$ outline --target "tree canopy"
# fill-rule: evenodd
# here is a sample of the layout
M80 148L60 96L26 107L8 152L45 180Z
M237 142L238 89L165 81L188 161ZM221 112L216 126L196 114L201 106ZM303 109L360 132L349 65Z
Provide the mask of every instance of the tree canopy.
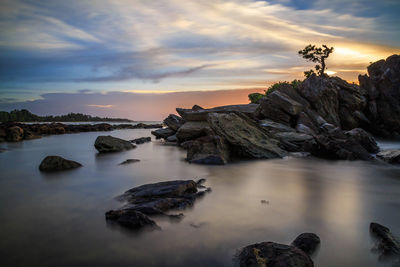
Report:
M332 47L329 48L327 45L322 45L322 47L318 47L314 45L309 44L302 50L298 51L298 54L302 57L308 61L319 63L315 65L315 70L316 72L312 69L304 72L305 76L308 77L314 73L315 73L316 73L320 76L324 76L325 74L325 70L327 69L325 61L333 51L335 49Z

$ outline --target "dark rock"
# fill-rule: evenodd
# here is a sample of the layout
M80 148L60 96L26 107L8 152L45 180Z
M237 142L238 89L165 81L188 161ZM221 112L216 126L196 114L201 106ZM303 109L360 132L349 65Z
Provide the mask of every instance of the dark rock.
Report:
M72 169L77 168L82 166L80 163L70 160L65 159L59 156L47 156L47 157L43 159L39 167L40 172L41 171L48 172L60 171Z
M251 117L253 116L258 106L258 104L246 104L244 105L234 105L222 106L209 109L186 109L178 108L176 109L178 113L181 117L187 121L206 121L207 119L207 115L210 113L223 113L240 112L247 115Z
M217 136L207 136L196 139L190 142L190 144L187 148L187 160L191 163L218 165L226 164L229 159L229 150L228 146L225 141L221 137Z
M164 118L164 122L167 126L168 127L175 131L179 131L178 130L185 122L185 120L178 116L173 114L170 114L165 120Z
M139 137L141 138L138 138L128 141L135 144L142 144L147 142L151 142L151 137Z
M208 122L213 131L219 136L223 138L229 143L232 152L245 157L254 158L280 158L287 155L286 151L282 150L278 145L279 142L266 132L257 127L257 123L248 118L247 116L233 113L210 113L208 116Z
M128 141L118 138L110 136L98 136L96 140L94 145L97 150L101 153L116 152L118 152L135 148L136 146Z
M386 150L382 151L377 154L377 157L388 163L395 164L400 164L400 149L394 149L392 150Z
M31 140L41 138L41 136L37 135L31 131L29 130L24 130L24 139L27 140Z
M266 119L264 119L259 121L259 126L269 132L273 134L277 133L278 132L295 132L296 130L284 124L276 122L272 120Z
M119 210L111 210L105 213L105 217L106 215L106 220L114 222L124 227L135 230L141 229L146 227L151 230L160 229L158 225L151 219L147 216L141 212L133 209L123 209Z
M320 244L320 239L316 234L312 233L302 233L293 241L291 245L296 247L300 249L310 256L316 251Z
M22 141L24 137L24 131L21 127L15 126L14 126L6 129L6 140L10 142L15 142Z
M119 164L120 165L124 165L133 163L140 162L140 160L138 159L128 159L124 161Z
M162 128L151 132L151 134L153 134L158 139L162 138L165 139L175 134L175 131L169 128Z
M176 136L179 142L183 142L185 141L194 139L208 134L212 133L211 129L206 121L189 121L184 124L184 125L180 127L176 134Z
M198 105L194 105L192 108L192 110L196 111L204 109L203 107L202 109L202 107Z
M379 152L379 148L374 138L368 133L364 130L360 128L355 128L350 131L345 132L345 134L351 137L359 142L367 151L371 153L375 153Z
M176 134L175 134L171 136L169 136L166 140L166 141L171 142L173 143L178 141L177 136L176 138Z
M394 237L390 231L390 229L380 224L372 222L370 225L370 233L376 240L375 246L374 250L378 251L382 255L380 255L382 260L386 259L391 260L396 260L398 265L400 258L400 244L398 240Z

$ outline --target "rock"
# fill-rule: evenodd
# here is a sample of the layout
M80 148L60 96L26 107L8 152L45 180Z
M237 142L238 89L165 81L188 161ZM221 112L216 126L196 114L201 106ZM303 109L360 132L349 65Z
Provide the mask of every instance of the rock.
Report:
M171 129L175 131L179 131L178 130L185 122L185 120L178 116L173 114L170 114L165 120L164 118L164 123Z
M228 146L225 141L221 137L217 136L205 136L192 141L187 148L187 160L191 163L205 164L216 165L222 165L227 163L229 159L229 150Z
M24 131L21 127L15 126L14 126L6 129L6 140L10 142L15 142L22 141L24 137Z
M151 137L139 137L141 138L138 138L128 141L135 144L142 144L146 142L151 142Z
M106 213L106 218L115 221L125 227L137 229L149 224L152 225L146 218L152 215L162 215L174 218L181 218L182 214L174 215L165 214L168 210L184 209L193 205L196 199L204 194L206 190L199 190L200 188L196 182L192 180L174 180L176 181L160 182L161 183L148 184L133 188L125 192L119 199L127 203L125 206L118 210L110 211ZM142 217L143 213L146 217ZM144 220L144 224L140 223Z
M111 221L116 223L124 227L135 230L141 229L146 227L151 230L160 229L160 227L151 219L147 216L141 212L133 209L123 209L119 210L113 210L106 212L105 216L107 221Z
M359 142L367 151L371 153L375 153L379 152L379 148L374 138L368 133L364 130L360 128L355 128L350 131L345 132L345 134L351 137Z
M257 123L244 115L232 113L225 114L223 113L210 113L208 116L208 121L210 126L215 133L226 140L230 146L232 151L238 155L251 158L281 158L287 155L286 151L282 150L278 145L278 141L270 136L265 132L258 128Z
M316 234L312 233L302 233L293 241L291 245L300 249L310 256L316 251L320 244L320 239Z
M211 129L206 121L189 121L184 124L184 125L180 127L176 134L176 136L179 142L183 142L185 141L194 139L208 134L212 133Z
M175 134L171 136L169 136L166 140L169 142L177 142L178 140L176 136L176 134Z
M312 129L307 126L303 124L299 123L298 125L297 123L296 130L297 132L309 135L313 135L316 134Z
M98 136L96 140L94 145L97 150L101 153L116 152L118 152L135 148L136 146L128 141L118 138L110 136Z
M282 267L286 266L295 267L312 267L314 266L313 262L309 256L304 252L300 249L296 247L272 242L264 242L246 246L248 247L243 248L238 256L239 261L239 265L244 267L251 266L257 267L261 266L276 267Z
M388 163L395 164L400 164L400 149L394 149L392 150L386 150L382 151L377 154L377 157Z
M246 104L244 105L234 105L222 106L209 109L186 109L178 108L176 109L178 113L184 120L189 121L206 121L207 119L207 115L210 113L223 113L240 112L247 115L251 117L253 116L258 106L258 104Z
M29 130L24 130L24 139L27 140L31 140L41 138L41 136L37 135L31 131Z
M70 160L65 159L59 156L46 156L42 161L39 167L39 170L45 172L51 172L67 170L77 168L82 166L80 163Z
M372 236L376 239L376 242L374 250L378 251L381 255L381 259L396 260L398 264L400 260L400 244L390 231L390 229L382 225L377 223L371 222L370 227L370 232Z
M279 132L295 132L296 130L284 124L276 122L272 120L266 119L264 119L259 121L259 126L269 132L273 134Z
M315 144L315 141L313 136L307 134L294 132L279 132L274 134L275 138L276 138L280 141L282 145L287 151L294 152L301 152L305 151L310 144Z
M124 161L119 164L120 165L124 165L133 163L140 162L140 160L138 159L128 159Z
M175 134L175 131L169 128L162 128L151 132L151 134L153 134L158 139L162 138L165 139Z
M194 105L192 108L192 110L196 111L204 109L203 107L202 109L202 107L198 105Z

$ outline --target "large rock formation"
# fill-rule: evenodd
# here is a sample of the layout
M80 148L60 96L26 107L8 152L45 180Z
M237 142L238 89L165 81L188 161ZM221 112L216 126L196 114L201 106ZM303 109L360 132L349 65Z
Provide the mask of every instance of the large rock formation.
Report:
M74 169L82 166L81 164L75 161L65 159L59 156L46 156L42 161L39 167L39 170L45 172L51 172L67 170Z
M189 141L184 145L187 146L187 160L191 163L218 165L226 164L230 158L230 154L228 145L224 139L218 136L205 136L194 140Z
M246 104L242 105L230 105L217 107L209 109L197 109L199 108L191 109L186 109L178 108L176 109L178 113L184 120L189 121L206 121L207 119L207 115L210 113L223 113L240 112L249 116L253 116L254 113L258 106L258 104Z
M101 153L116 152L118 152L135 148L136 146L128 141L118 138L110 136L98 136L96 140L94 145L97 150Z
M211 133L211 130L209 124L205 121L188 121L180 127L176 134L178 141L183 142L185 141L194 139L198 137L204 136Z

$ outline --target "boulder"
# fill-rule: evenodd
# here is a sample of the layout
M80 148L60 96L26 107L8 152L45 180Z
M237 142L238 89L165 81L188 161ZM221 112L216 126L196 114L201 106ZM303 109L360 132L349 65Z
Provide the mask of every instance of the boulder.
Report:
M258 243L244 247L238 255L239 265L242 266L252 266L257 267L257 266L280 267L286 266L295 267L313 267L314 265L310 256L317 248L320 242L319 238L314 234L305 233L296 238L292 245L287 245L271 242L266 242Z
M218 165L226 164L229 159L229 148L225 140L218 136L205 136L189 142L191 143L187 145L187 161L191 163L203 164Z
M367 151L371 153L375 153L379 152L379 148L374 138L369 133L364 130L360 128L355 128L350 131L345 132L346 135L358 141Z
M146 215L141 212L134 209L122 209L120 210L113 210L106 212L105 216L107 221L113 222L118 224L129 229L136 230L143 229L141 228L146 228L150 230L155 230L160 228L155 222Z
M176 134L176 136L179 142L183 142L189 140L190 140L212 133L211 129L206 121L189 121L184 124L184 125L180 127Z
M96 140L94 145L97 150L101 153L116 152L118 152L135 148L136 146L128 141L118 138L110 136L98 136Z
M119 164L120 165L125 165L134 163L139 162L141 161L138 159L128 159L124 161Z
M74 169L82 166L80 163L70 160L65 159L59 156L46 156L42 161L39 167L39 170L45 172L50 172L61 171L65 170Z
M370 225L370 233L376 240L375 247L371 250L376 251L380 254L380 260L388 261L392 261L398 264L394 264L391 266L398 266L400 259L400 242L394 237L389 228L377 223L371 222Z
M151 137L139 137L141 138L138 138L128 141L135 144L143 144L147 142L151 142Z
M253 116L258 106L258 104L244 104L242 105L230 105L217 107L209 109L187 109L177 108L176 110L178 113L184 120L189 121L206 121L207 119L207 115L210 113L223 113L240 112L247 115L251 117Z
M382 151L377 154L377 157L388 163L395 164L400 164L400 149L393 149L391 150L386 150Z
M266 119L264 119L259 121L259 126L267 131L272 134L279 132L295 132L296 130L284 124L276 122L272 120Z
M185 122L185 120L178 116L173 114L170 114L165 120L164 118L164 123L171 129L175 131L179 131L178 130Z
M165 139L175 134L175 131L169 128L162 128L155 130L150 133L153 134L158 139L162 138Z
M24 131L21 127L17 126L13 126L6 129L6 140L10 142L15 142L22 141L24 137Z
M292 152L302 152L307 151L307 149L310 145L311 144L315 144L315 142L314 137L308 134L301 133L295 132L279 132L274 134L275 138L279 140L282 145L281 146L286 150Z
M279 142L267 133L258 127L257 123L241 113L210 113L208 116L208 121L210 126L215 133L226 140L229 144L231 148L231 151L241 156L252 158L281 158L287 155L286 151L282 150L278 145Z

